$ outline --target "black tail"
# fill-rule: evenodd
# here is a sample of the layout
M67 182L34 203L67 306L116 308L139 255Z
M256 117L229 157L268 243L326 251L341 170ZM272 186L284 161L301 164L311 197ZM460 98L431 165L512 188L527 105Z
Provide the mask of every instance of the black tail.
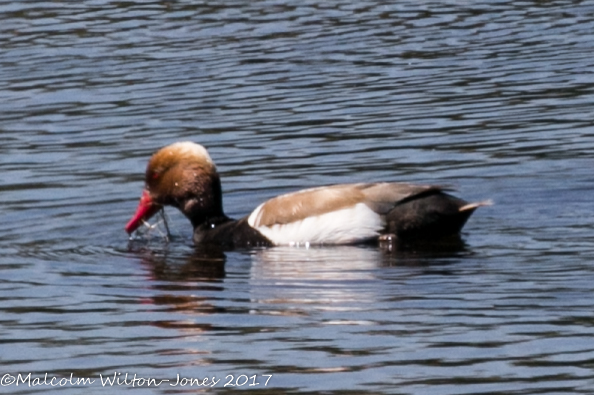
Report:
M461 199L445 193L438 191L427 195L420 195L416 198L402 202L389 212L386 217L386 232L395 234L399 240L412 239L421 239L426 240L437 239L459 233L472 213L479 207L492 204L488 201L469 203Z

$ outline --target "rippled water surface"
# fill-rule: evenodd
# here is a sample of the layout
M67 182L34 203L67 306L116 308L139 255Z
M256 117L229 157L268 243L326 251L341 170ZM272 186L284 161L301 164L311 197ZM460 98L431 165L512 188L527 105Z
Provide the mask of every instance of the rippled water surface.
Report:
M594 3L589 1L395 1L391 2L301 1L93 1L24 1L0 3L0 356L3 390L12 393L116 393L134 387L138 394L194 393L207 390L176 379L215 378L220 381L209 393L225 393L227 381L263 393L474 394L590 394L594 387L594 238L592 207L594 183ZM373 246L324 248L215 251L192 246L190 224L177 212L168 209L174 238L129 241L122 228L136 208L148 156L162 145L189 139L207 146L222 175L227 215L242 216L273 195L315 185L374 180L410 181L454 185L466 200L493 199L496 205L478 210L465 228L462 247L387 251ZM91 378L93 385L39 385L47 372L49 378ZM100 377L115 375L122 380L110 389L101 387ZM32 374L30 384L9 382L17 374ZM159 386L130 380L134 376L163 381Z

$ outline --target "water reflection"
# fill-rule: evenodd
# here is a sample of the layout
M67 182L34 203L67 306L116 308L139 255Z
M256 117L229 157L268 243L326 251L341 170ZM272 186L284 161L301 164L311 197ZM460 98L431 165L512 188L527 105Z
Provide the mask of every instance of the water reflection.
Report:
M144 249L140 251L142 264L149 269L152 275L150 280L168 282L174 284L178 282L192 283L195 282L220 282L225 276L225 265L226 257L222 249L215 247L212 248L208 247L196 247L194 253L180 257L178 253L172 252L168 250L156 251L149 249Z
M130 250L139 257L149 276L148 280L152 289L159 291L150 301L157 306L168 306L166 310L187 312L192 315L235 313L287 315L310 314L311 310L341 310L344 303L354 302L374 304L377 298L374 292L374 284L383 280L386 276L385 269L391 267L406 266L416 268L415 275L442 273L447 275L450 266L455 264L462 257L471 253L460 238L442 244L394 246L387 248L380 246L341 246L300 248L296 247L278 247L262 249L227 251L217 246L198 246L181 254L165 244L159 249L134 244L135 248ZM219 292L232 292L236 277L249 278L248 284L249 302L240 308L218 307ZM246 260L246 266L231 268L232 278L226 278L228 255L233 255L232 262L239 256ZM167 323L158 325L189 327L189 322L185 321L179 324ZM198 328L204 330L204 325L199 323Z
M451 264L453 258L464 256L472 253L461 237L455 237L440 242L426 243L382 243L378 245L312 246L306 247L281 246L266 248L233 250L214 245L202 245L194 246L191 253L181 256L179 252L171 251L165 243L165 248L156 248L143 241L135 240L129 247L129 251L139 256L142 263L152 272L151 280L158 280L170 282L220 282L226 277L225 264L228 254L234 251L252 257L251 280L261 279L326 280L334 278L344 280L350 276L361 279L360 272L374 270L381 267L396 266L425 266Z

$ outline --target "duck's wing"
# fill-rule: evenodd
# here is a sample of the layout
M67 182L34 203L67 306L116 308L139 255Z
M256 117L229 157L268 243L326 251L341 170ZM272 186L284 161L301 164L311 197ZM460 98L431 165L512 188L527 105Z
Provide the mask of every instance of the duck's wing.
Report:
M381 215L385 215L397 205L424 196L440 193L452 189L451 187L432 185L421 185L405 183L374 183L365 185L367 186L361 190L365 196L364 203L374 211Z
M439 192L444 188L434 186L399 183L361 183L359 184L343 184L304 190L276 197L267 201L254 210L248 217L248 223L276 244L318 243L339 244L352 243L376 237L385 226L384 216L398 203L421 194Z

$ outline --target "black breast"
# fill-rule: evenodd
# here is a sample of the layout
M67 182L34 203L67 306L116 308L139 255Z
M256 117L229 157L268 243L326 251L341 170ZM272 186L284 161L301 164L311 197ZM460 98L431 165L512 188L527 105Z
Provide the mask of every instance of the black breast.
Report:
M195 228L193 237L195 244L213 244L228 247L256 247L260 246L265 247L274 245L273 243L255 229L250 226L247 222L247 217L240 220L234 220L226 218L218 221L210 221Z

